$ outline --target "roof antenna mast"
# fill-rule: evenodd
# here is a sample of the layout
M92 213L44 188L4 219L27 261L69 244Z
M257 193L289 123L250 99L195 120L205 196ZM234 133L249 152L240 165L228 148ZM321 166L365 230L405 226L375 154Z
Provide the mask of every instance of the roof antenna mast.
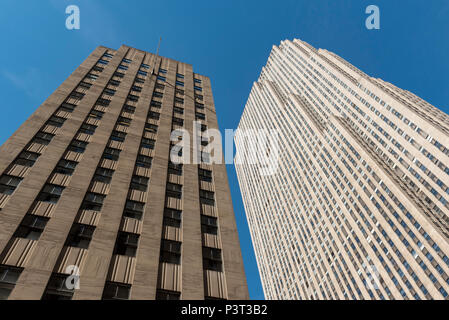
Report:
M157 52L156 50L156 55L154 57L153 68L152 73L153 75L156 74L155 71L155 65L157 61L157 59L159 52L161 42L162 38L161 36L158 43Z

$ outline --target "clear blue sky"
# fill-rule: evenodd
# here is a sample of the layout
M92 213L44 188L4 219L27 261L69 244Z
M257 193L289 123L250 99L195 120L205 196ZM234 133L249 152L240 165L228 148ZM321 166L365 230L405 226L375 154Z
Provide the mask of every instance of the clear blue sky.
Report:
M380 77L400 87L411 91L448 113L449 85L449 1L445 0L369 0L297 0L289 1L257 0L224 1L210 0L183 1L103 0L60 0L44 1L2 0L0 14L2 40L0 72L1 113L0 122L0 145L4 142L89 54L98 44L117 49L122 43L147 51L155 52L159 36L163 37L160 54L178 60L193 64L195 71L211 77L220 128L236 128L252 85L259 75L261 68L266 62L272 46L284 39L300 38L315 46L335 52L372 76ZM227 166L251 298L262 299L263 295L235 172L233 166ZM81 30L69 32L65 27L65 7L70 4L79 5L81 12ZM379 5L381 12L381 31L370 31L365 28L365 8L371 4Z

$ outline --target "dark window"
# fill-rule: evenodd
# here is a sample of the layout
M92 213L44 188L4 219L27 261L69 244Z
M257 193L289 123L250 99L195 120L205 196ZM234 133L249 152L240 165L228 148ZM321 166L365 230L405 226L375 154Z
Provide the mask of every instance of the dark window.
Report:
M72 227L69 234L65 245L67 246L88 249L91 240L94 232L95 231L95 227L93 226L82 224L75 223Z
M157 79L165 82L166 80L166 78L162 76L158 75L157 78Z
M201 131L203 132L207 130L207 125L203 124L201 126Z
M208 182L212 182L212 171L203 169L199 169L198 172L199 172L199 176L200 180Z
M131 182L130 189L142 191L144 192L147 191L148 186L149 178L141 176L134 175L132 178Z
M100 211L103 205L104 200L106 196L104 195L93 193L87 193L83 202L81 206L81 210L91 210Z
M165 239L161 241L160 263L161 262L176 264L180 264L181 260L181 242L176 241L166 240Z
M149 74L147 72L140 70L138 70L138 74L141 75L146 76Z
M133 85L132 88L133 91L140 92L142 91L142 87Z
M174 99L175 103L178 103L183 104L184 103L184 99L183 98L175 97Z
M143 213L145 204L144 203L130 200L127 200L125 206L123 214L123 216L134 219L141 220Z
M221 272L222 270L222 263L221 250L219 249L208 247L203 247L203 269L206 270L211 270Z
M118 71L114 73L114 76L121 78L122 78L126 75L124 73L120 72L118 72Z
M162 289L158 289L156 293L156 299L154 300L180 300L180 296L181 294L179 292L163 290Z
M124 105L123 107L123 111L126 112L133 114L134 114L134 113L136 109L136 107L128 105Z
M89 117L91 117L97 119L102 119L102 118L104 114L104 112L96 110L92 110L89 115Z
M92 84L91 83L87 83L87 82L82 81L79 83L79 87L77 88L80 88L87 89L87 90L91 88Z
M120 65L119 64L118 69L123 70L128 70L128 66Z
M102 59L100 59L99 58L98 63L106 65L110 62Z
M155 86L156 89L163 90L165 89L165 85L158 83L156 83Z
M15 237L24 238L31 240L38 240L44 229L49 219L49 218L34 215L26 214L21 223L16 231L14 235Z
M78 163L74 161L72 161L61 159L55 169L55 173L67 175L72 175Z
M182 211L168 208L165 208L164 213L164 225L179 228L181 227L182 217Z
M96 181L108 184L111 182L112 177L114 173L114 170L103 168L100 167L96 169L96 172L93 178L93 181Z
M64 102L66 103L62 103L59 109L62 111L69 112L73 112L76 107L76 105L70 103Z
M49 202L50 203L56 204L61 196L62 193L65 188L61 186L50 184L46 184L40 193L37 198L37 201Z
M121 82L117 80L110 80L109 83L109 85L114 86L115 86L115 87L120 85Z
M185 93L185 91L181 89L177 88L176 87L175 91L177 94L184 95Z
M176 83L176 85L184 87L184 82L178 81L174 82Z
M104 69L105 68L95 65L92 69L93 71L102 72Z
M166 192L167 197L171 197L179 199L183 198L182 197L182 185L170 183L167 183L167 188L166 186L167 194Z
M159 98L163 98L163 93L156 91L153 93L153 97Z
M158 129L158 126L154 124L146 123L145 126L145 130L152 133L156 133Z
M86 148L88 144L89 143L77 140L73 140L71 144L69 145L68 150L71 151L79 153L84 153Z
M112 101L107 99L101 98L99 98L96 103L98 105L108 107L110 103Z
M88 79L92 79L90 80L96 81L98 78L98 76L94 74L90 73L86 75L87 80Z
M148 69L150 69L150 66L146 64L142 63L141 66L141 68Z
M202 101L204 97L203 96L203 95L196 94L194 95L195 99L201 100Z
M174 109L173 109L175 113L182 114L184 114L184 109L179 107L174 107Z
M70 95L70 98L75 98L73 99L81 100L85 95L84 93L78 92L77 91L73 91Z
M149 112L148 113L148 118L150 119L159 120L160 118L160 113L151 111Z
M206 118L205 114L197 112L195 113L196 119L197 120L205 120Z
M200 109L204 109L204 104L196 102L195 104L196 108Z
M48 145L50 143L54 136L53 134L46 133L42 132L38 132L35 137L34 136L33 142L44 145Z
M201 215L201 227L202 233L204 233L216 235L218 234L218 229L217 218L204 215Z
M117 121L118 126L119 125L127 126L128 128L132 121L132 119L120 116Z
M54 273L50 278L46 289L42 297L42 300L71 300L74 294L76 277L64 274L58 274ZM72 289L69 289L67 285L69 283Z
M103 158L115 161L118 161L120 154L121 150L113 148L107 147L104 152L103 157Z
M137 102L139 99L139 97L135 95L129 94L128 96L128 100L135 102Z
M151 102L150 106L158 108L161 108L162 107L162 103L158 101L151 101Z
M141 84L145 82L145 80L139 77L136 77L135 79L135 83L137 83Z
M194 86L194 89L200 91L202 91L202 88L197 86Z
M1 267L0 265L0 300L7 300L11 292L14 288L17 281L18 280L23 269L15 267L7 266L2 265Z
M136 165L138 167L151 168L152 160L152 158L147 156L141 155L140 154L137 158Z
M23 178L7 175L2 175L0 178L0 193L3 194L11 195L15 190L23 179Z
M168 169L168 173L176 175L181 176L183 171L183 165L181 164L175 164L171 162L169 162Z
M167 70L162 68L160 68L159 71L159 73L166 74L167 72Z
M141 143L141 147L150 149L154 149L155 145L155 140L146 138L143 138Z
M108 53L106 53L102 56L108 58L113 58L113 55Z
M200 79L194 78L194 82L199 84L203 83L202 82Z
M173 117L173 125L183 126L184 122L184 120L176 117Z
M127 63L128 63L128 64L132 62L132 60L124 58L123 58L122 62Z
M89 134L87 135L92 135L94 134L97 127L97 126L91 124L83 123L79 131L80 133Z
M179 78L184 79L184 75L178 73L175 75Z
M200 190L200 202L203 204L211 205L215 205L214 194L214 192L204 190Z
M118 283L110 282L106 282L102 298L104 300L129 300L131 285L127 284Z
M114 130L111 135L110 140L121 142L124 142L125 139L127 134L123 132L117 131Z
M15 164L21 165L23 166L32 167L37 160L39 158L40 154L32 152L27 151L23 151L18 157L15 162Z
M131 233L123 232L119 232L117 238L116 246L115 247L114 254L123 255L133 257L137 256L136 255L137 248L138 244L139 236L140 235Z

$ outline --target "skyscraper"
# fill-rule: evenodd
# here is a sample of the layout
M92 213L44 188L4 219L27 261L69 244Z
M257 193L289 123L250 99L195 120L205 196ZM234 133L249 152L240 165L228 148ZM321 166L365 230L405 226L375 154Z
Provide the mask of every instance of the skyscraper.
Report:
M201 121L201 130L218 127L209 78L195 73L190 65L122 45L117 51L99 46L0 148L0 299L247 299L248 294L225 166L216 164L177 164L170 161L171 130L183 128L192 135L193 121Z
M267 63L253 87L239 125L239 129L272 129L278 132L279 165L276 174L262 175L256 160L235 164L265 293L268 299L448 299L449 285L449 116L415 95L382 80L370 77L333 53L322 49L317 50L301 40L281 41L280 46L274 46ZM251 154L244 136L236 137L237 152L251 160Z

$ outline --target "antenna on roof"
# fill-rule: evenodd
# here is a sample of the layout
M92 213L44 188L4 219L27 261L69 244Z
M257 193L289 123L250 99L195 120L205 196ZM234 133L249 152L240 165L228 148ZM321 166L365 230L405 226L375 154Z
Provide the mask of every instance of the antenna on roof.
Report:
M156 51L156 56L158 56L159 51L162 38L161 36L158 43L157 53Z
M155 65L157 61L156 60L159 54L160 45L161 43L162 38L161 36L158 43L157 52L156 50L156 55L154 56L153 69L152 74L156 74L155 71Z

